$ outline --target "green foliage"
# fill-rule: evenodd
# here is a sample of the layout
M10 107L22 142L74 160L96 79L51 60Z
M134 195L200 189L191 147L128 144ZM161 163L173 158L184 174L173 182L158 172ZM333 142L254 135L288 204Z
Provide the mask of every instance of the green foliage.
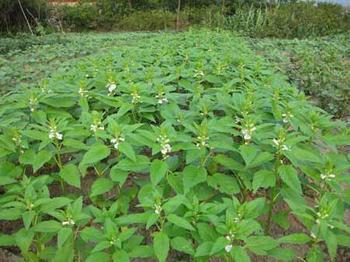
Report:
M53 34L37 37L30 36L29 34L25 34L12 38L1 38L0 43L0 58L0 93L16 89L20 86L24 85L30 88L32 85L39 86L44 89L48 88L46 80L40 80L48 77L57 70L61 70L62 74L71 67L71 60L77 59L98 53L103 53L106 49L117 48L121 45L130 45L144 38L152 37L152 34L94 34L92 33L87 35L81 34Z
M318 108L308 103L302 93L285 81L283 76L273 71L271 65L250 50L243 39L224 32L202 31L191 31L186 33L157 35L130 45L119 46L70 63L69 70L55 72L46 81L46 87L21 88L4 97L0 105L0 183L4 192L0 197L0 219L19 226L14 232L0 235L0 246L16 246L26 260L91 261L127 261L146 258L164 261L174 259L206 261L213 258L248 262L253 253L260 259L272 257L278 260L294 260L297 256L292 248L285 248L285 244L309 245L308 260L321 261L320 247L325 244L330 258L334 261L338 245L348 245L350 229L345 223L344 215L349 199L349 158L338 150L340 145L348 144L350 133L343 122L334 122ZM273 207L280 203L286 206L286 211L303 225L302 231L276 238L270 231L271 221L283 220ZM335 138L342 136L345 143Z
M307 95L311 97L314 102L325 110L337 117L344 118L350 116L350 90L349 86L350 78L350 50L349 41L350 39L348 34L330 37L305 40L276 40L263 39L261 40L251 39L250 42L254 49L272 62L293 82Z
M91 5L91 3L79 2L78 4L73 6L67 5L62 6L58 13L62 13L61 18L65 27L75 29L75 30L82 29L96 29L97 25L98 9L94 6Z
M225 28L236 30L253 37L267 37L290 38L302 38L316 36L322 36L346 32L350 30L350 16L347 10L338 5L332 4L315 4L312 2L301 2L299 3L294 3L280 4L276 6L262 7L258 8L251 6L243 6L235 10L235 14L226 18Z
M0 32L22 31L23 30L27 31L28 27L23 14L20 8L19 4L17 0L0 0ZM43 0L21 0L20 2L29 22L33 27L37 26L39 21L44 21L47 15L47 1Z
M268 4L261 1L228 2L223 7L221 2L214 4L206 1L192 2L182 1L180 13L180 29L199 25L214 28L218 27L241 32L246 35L258 37L300 38L329 35L350 31L350 16L348 11L339 5L331 4L316 4L309 2L280 1L276 4ZM166 1L148 4L136 1L130 6L128 1L101 0L94 5L83 3L73 6L63 7L62 19L66 25L78 29L100 28L105 29L136 31L142 30L149 31L172 29L176 29L176 15L177 1Z

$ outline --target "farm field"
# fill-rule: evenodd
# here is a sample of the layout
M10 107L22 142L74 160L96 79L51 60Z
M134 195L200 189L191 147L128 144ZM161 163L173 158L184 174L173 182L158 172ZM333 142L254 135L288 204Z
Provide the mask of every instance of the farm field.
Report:
M248 39L225 31L190 30L184 33L54 34L25 42L8 39L0 39L0 91L3 95L0 101L0 247L28 261L114 261L264 261L347 261L350 244L350 225L346 218L350 204L349 177L350 156L345 147L350 145L349 114L350 49L348 35L340 35L333 39L295 40Z
M277 70L280 71L287 76L289 81L294 83L298 88L311 98L312 101L331 114L338 118L349 119L350 113L350 35L348 34L338 35L320 38L298 40L274 39L247 39L252 47L258 54L262 55L275 65Z

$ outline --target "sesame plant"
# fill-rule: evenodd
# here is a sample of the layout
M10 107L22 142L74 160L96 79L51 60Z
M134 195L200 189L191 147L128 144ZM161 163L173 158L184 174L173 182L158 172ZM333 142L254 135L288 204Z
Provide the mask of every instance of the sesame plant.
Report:
M292 40L280 39L276 40L266 39L261 39L258 41L251 39L251 44L254 49L261 53L280 68L287 75L289 79L297 84L298 88L311 98L319 106L336 117L347 119L350 115L350 90L349 86L350 76L350 46L349 44L350 34L336 35L338 36L301 40L296 39Z
M349 156L341 151L350 141L349 129L341 121L332 121L330 116L311 104L261 57L255 56L242 39L224 32L192 31L186 33L158 35L131 46L124 46L76 61L64 74L60 71L29 89L22 88L2 98L0 105L0 181L2 191L0 213L1 225L6 224L8 229L0 234L0 246L14 248L25 261L130 261L137 258L164 261L207 261L214 258L220 261L247 261L271 257L279 261L310 261L335 260L338 246L350 246L350 228L343 217L350 203L349 178ZM273 231L273 227L283 228L285 233L277 236ZM300 230L289 230L290 223L298 223ZM297 245L304 246L304 254L298 251Z
M93 54L105 52L105 50L115 48L127 44L129 45L136 41L140 41L141 39L151 37L152 33L144 34L146 33L110 34L107 33L103 34L90 33L82 34L68 33L66 34L52 34L39 37L30 36L25 34L10 38L2 37L0 40L0 94L4 93L24 85L30 86L35 85L43 79L50 77L53 72L60 70L64 75L66 70L70 70L73 61Z

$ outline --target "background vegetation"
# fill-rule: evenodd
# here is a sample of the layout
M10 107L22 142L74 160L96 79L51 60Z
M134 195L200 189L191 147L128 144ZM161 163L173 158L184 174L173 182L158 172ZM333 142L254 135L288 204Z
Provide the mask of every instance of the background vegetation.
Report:
M256 37L303 38L313 36L321 36L349 31L350 25L350 13L339 5L331 4L316 4L312 2L280 1L275 2L254 0L240 1L185 0L174 1L166 0L161 1L155 0L97 0L94 5L90 1L82 0L74 5L49 5L43 0L30 0L12 1L6 0L1 3L0 24L1 31L8 32L15 30L25 30L28 26L24 18L25 15L37 34L46 33L42 26L45 26L47 32L54 30L64 31L91 30L137 31L176 30L181 30L193 26L219 27L244 33ZM23 3L23 13L19 6L19 2Z

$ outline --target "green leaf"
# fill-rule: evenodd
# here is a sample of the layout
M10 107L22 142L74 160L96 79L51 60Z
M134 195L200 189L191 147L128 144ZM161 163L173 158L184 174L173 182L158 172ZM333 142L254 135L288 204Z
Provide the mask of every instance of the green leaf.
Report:
M21 155L19 159L21 164L32 165L33 167L33 171L35 172L38 170L46 163L52 158L52 153L51 151L43 150L36 154L35 153L33 150L30 149L25 152L25 153Z
M0 212L0 220L16 220L20 218L21 218L22 212L23 211L19 208L8 208L4 209L1 209Z
M192 257L195 253L191 243L190 240L186 239L182 237L175 237L175 238L171 240L171 244L172 248L180 252L182 252L191 255Z
M104 238L104 236L102 232L94 227L85 227L80 233L80 237L86 242L92 241L93 242L98 242L103 240Z
M332 261L334 261L336 256L337 250L337 241L336 237L329 229L327 225L322 225L321 223L321 233L323 238L326 243L329 255Z
M27 228L27 231L30 227L33 219L35 215L35 212L33 211L27 211L22 214L23 223L25 227L26 230Z
M133 161L129 159L123 159L119 161L117 165L119 169L126 171L137 172L147 172L149 167L149 161L148 157L141 155L137 155L136 157L136 161Z
M120 225L140 224L146 224L150 215L149 213L135 213L128 215L120 216L116 218L116 222Z
M298 244L305 244L312 240L311 239L308 235L307 235L303 233L296 233L292 234L282 237L279 239L278 240L279 243Z
M127 252L123 250L119 250L115 252L114 253L112 257L113 261L114 262L129 262L130 260L129 256Z
M153 244L154 252L159 262L165 262L167 258L169 250L169 239L167 235L163 232L157 232L153 234Z
M90 197L94 197L105 193L109 191L113 188L114 184L110 179L104 178L99 178L92 184Z
M292 162L295 158L295 160L303 162L307 161L311 162L315 162L318 163L322 161L320 155L314 151L312 151L309 149L303 149L299 147L293 147L291 151L285 151L284 155L285 154Z
M283 165L279 167L278 171L279 175L284 183L293 190L294 190L300 194L302 193L302 190L300 181L296 170L290 165Z
M51 211L55 211L54 210L62 207L65 206L71 202L71 199L64 197L55 197L57 198L48 199L43 203L41 204L40 211L46 213L47 213Z
M50 233L55 233L59 231L62 227L61 223L58 222L53 220L49 220L51 221L46 221L40 222L33 227L33 229L35 232Z
M231 170L238 171L240 171L244 169L244 166L242 164L235 160L224 155L218 155L214 158L216 162L225 167Z
M253 182L252 187L253 185L254 194L260 187L265 188L271 187L275 186L276 180L275 176L273 172L268 170L260 170L254 174Z
M246 239L246 246L253 252L259 255L266 255L266 251L270 250L277 247L278 246L278 242L274 239L268 236L252 236Z
M294 261L295 257L295 253L293 249L285 248L275 248L269 251L269 256L270 256L278 260L279 261Z
M187 166L186 166L182 173L183 178L184 192L187 193L188 193L191 188L200 183L206 181L207 174L206 170L202 167L198 167L191 165Z
M52 153L48 151L44 150L41 150L35 157L35 159L33 165L34 172L36 172L38 170L46 163L52 158Z
M22 228L15 234L15 238L17 246L21 249L21 252L26 253L31 245L34 237L34 232L31 230L27 231L26 229Z
M213 245L213 242L204 242L202 243L198 246L196 250L195 257L209 256Z
M214 243L210 251L210 254L211 256L223 250L225 247L229 242L226 238L222 237L219 237Z
M78 167L73 164L68 164L63 167L60 173L61 178L68 184L78 188L80 188L80 172L78 168Z
M86 258L85 262L93 262L102 261L100 262L105 261L110 261L110 257L107 253L101 252L97 252L92 254Z
M57 239L57 244L58 248L61 248L68 239L71 235L72 237L72 229L70 228L65 227L61 228L58 232Z
M16 243L15 237L16 236L12 235L1 234L0 237L0 247L14 246Z
M307 262L317 262L324 261L324 257L323 253L324 253L320 248L319 246L314 246L310 248L307 255Z
M93 253L96 252L102 251L112 246L112 244L110 242L110 241L105 240L107 241L102 241L97 244L92 250L91 252Z
M119 183L120 186L123 186L128 176L129 172L121 170L116 165L112 167L110 171L110 176L112 180L113 181Z
M98 143L93 145L92 145L89 150L85 153L81 162L81 164L82 166L96 163L104 159L110 155L110 149L105 145Z
M243 247L239 246L233 246L231 253L234 259L234 261L241 262L249 262L251 261L249 256L248 255L246 251Z
M215 173L214 175L210 176L208 176L207 181L208 181L208 185L218 190L222 193L230 194L235 194L239 192L240 192L240 188L235 177L219 173Z
M156 159L152 162L150 169L150 175L151 181L153 186L155 186L163 179L166 174L168 170L168 166L167 166L166 162Z
M171 214L167 216L168 221L169 221L177 226L193 231L195 230L191 224L186 220L185 219L174 214Z
M135 257L140 258L145 258L152 257L154 255L153 248L151 246L141 245L139 246L137 246L129 253L130 257L135 258Z
M133 161L135 162L136 161L136 157L135 152L133 148L130 144L126 142L121 142L123 143L119 144L119 148L118 146L119 151L126 155L129 158Z

